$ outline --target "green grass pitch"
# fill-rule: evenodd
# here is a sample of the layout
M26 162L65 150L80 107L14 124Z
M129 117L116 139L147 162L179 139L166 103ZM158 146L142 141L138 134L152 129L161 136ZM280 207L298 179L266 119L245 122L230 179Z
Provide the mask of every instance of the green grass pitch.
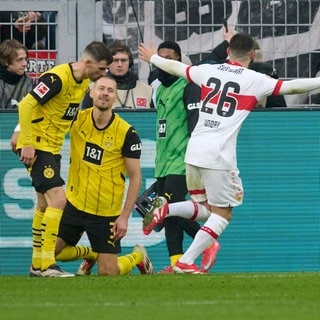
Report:
M239 320L316 320L320 319L320 272L298 272L296 273L214 273L206 275L138 275L134 274L120 277L99 277L95 275L87 277L63 278L31 278L24 276L0 276L0 319L47 320L76 320L81 319L148 320L210 319Z

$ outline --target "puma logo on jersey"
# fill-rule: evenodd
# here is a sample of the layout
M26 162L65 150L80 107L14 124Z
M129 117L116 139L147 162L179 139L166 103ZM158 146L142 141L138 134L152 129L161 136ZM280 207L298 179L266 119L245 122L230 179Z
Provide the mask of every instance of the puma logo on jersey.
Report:
M170 193L170 194L166 192L164 195L165 195L168 200L171 200L173 193Z

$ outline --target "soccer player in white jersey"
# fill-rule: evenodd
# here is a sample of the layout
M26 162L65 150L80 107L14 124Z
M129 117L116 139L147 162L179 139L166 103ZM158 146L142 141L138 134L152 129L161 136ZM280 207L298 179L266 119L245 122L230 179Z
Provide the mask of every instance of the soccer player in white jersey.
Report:
M198 122L189 141L185 158L188 191L193 201L189 201L169 204L162 198L155 199L154 204L149 214L144 218L144 228L153 228L164 220L165 216L181 216L205 222L196 235L192 243L174 267L176 273L199 273L199 269L194 262L204 249L215 242L228 225L232 215L232 208L242 204L243 196L243 188L238 169L236 153L237 137L242 124L253 108L262 100L271 95L297 94L320 88L320 78L304 79L298 79L287 81L272 78L266 75L248 69L248 65L254 58L253 40L248 34L238 33L231 38L228 50L229 61L221 64L192 66L186 65L180 62L159 57L154 49L143 44L139 45L139 57L144 61L149 62L171 74L182 77L201 86L201 105Z

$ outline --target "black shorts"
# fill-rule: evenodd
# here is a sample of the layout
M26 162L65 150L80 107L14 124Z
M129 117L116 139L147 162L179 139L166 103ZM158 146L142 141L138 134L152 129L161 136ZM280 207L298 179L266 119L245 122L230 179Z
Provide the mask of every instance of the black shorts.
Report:
M169 203L178 202L186 200L186 197L188 193L186 182L186 176L184 175L169 175L165 177L157 178L156 191L159 196L165 196L167 199Z
M113 238L112 227L118 216L104 217L86 213L76 208L69 202L67 202L60 223L58 236L64 240L69 245L75 246L79 241L84 232L86 231L92 250L97 253L106 253L117 254L121 252L121 246L120 241L114 241Z
M44 193L50 189L56 187L63 186L65 183L61 176L61 155L55 155L49 152L37 150L35 152L35 159L34 163L30 166L26 166L30 175L32 179L32 184L37 192Z

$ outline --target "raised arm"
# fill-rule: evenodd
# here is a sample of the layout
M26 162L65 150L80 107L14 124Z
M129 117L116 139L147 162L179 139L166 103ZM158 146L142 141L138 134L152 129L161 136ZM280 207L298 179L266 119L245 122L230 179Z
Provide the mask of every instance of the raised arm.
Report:
M175 60L171 60L163 58L157 55L156 50L152 47L147 47L145 44L141 43L138 49L139 54L139 58L149 63L153 64L157 67L173 75L186 78L186 69L191 66Z
M311 91L315 89L319 89L320 87L320 78L300 78L302 79L297 79L285 81L283 81L279 91L279 95L297 94L306 92Z
M233 29L234 28L228 27L228 32L224 26L223 28L223 35L224 41L222 42L218 45L208 54L206 58L199 63L219 63L226 60L228 55L227 53L227 49L229 45L230 40L235 33Z

